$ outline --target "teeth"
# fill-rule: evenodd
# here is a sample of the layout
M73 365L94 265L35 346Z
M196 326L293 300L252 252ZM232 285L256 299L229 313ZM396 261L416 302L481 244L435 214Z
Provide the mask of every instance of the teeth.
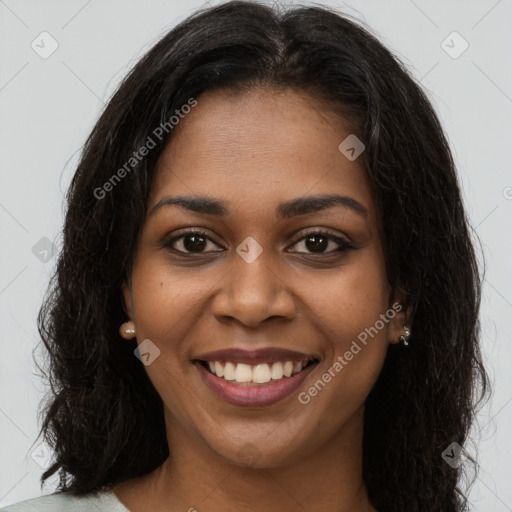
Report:
M217 376L222 377L224 373L222 364L221 363L217 361L214 366L215 366L214 370L212 370Z
M224 367L224 373L223 378L226 380L235 380L235 370L236 368L234 364L230 362L227 362Z
M284 363L283 370L284 376L289 377L292 375L293 369L293 363L294 362L288 361Z
M271 374L271 378L276 380L282 378L284 374L283 369L283 364L280 362L276 362L272 364Z
M290 361L283 362L265 363L255 365L251 365L243 363L236 364L232 362L208 361L208 366L213 374L228 381L235 381L238 383L257 383L261 384L270 382L272 380L279 380L285 377L290 377L302 371L309 361L305 360L297 363Z
M241 363L236 365L235 374L235 378L236 382L242 383L245 382L250 382L252 379L252 370L251 366L246 364Z
M256 383L265 383L271 381L271 373L270 368L268 364L264 363L265 364L259 364L255 366L252 370L252 381Z

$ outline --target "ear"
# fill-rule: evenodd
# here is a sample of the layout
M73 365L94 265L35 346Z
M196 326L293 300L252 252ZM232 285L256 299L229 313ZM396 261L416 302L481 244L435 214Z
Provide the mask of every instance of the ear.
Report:
M412 308L407 302L405 294L395 294L389 306L388 313L389 311L389 317L392 317L389 323L387 332L388 338L388 342L391 344L398 344L400 341L400 336L405 334L404 326L408 327L412 330L411 326L412 320Z
M123 309L127 315L128 320L134 321L133 314L133 305L132 296L130 288L126 282L124 281L121 288L122 294L122 303Z

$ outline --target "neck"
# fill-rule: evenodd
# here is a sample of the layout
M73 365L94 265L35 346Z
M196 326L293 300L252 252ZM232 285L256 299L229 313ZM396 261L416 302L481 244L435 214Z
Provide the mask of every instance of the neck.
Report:
M169 446L172 447L170 457L155 471L139 479L131 494L123 483L116 490L116 494L132 511L144 510L143 506L138 507L137 501L155 512L169 509L167 504L172 504L172 510L239 512L255 512L264 511L295 512L299 510L314 510L318 512L376 512L368 499L362 476L362 452L363 408L346 422L341 432L336 433L324 442L321 449L283 464L278 467L257 468L257 459L251 467L251 458L247 459L248 466L240 467L221 457L210 448L203 441L186 430L167 412L166 419Z

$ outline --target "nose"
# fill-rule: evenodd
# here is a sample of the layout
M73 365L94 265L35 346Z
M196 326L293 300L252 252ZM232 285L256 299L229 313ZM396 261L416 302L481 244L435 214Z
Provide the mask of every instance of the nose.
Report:
M225 276L222 282L220 291L214 296L212 304L212 314L220 320L229 318L234 319L249 327L256 327L266 320L274 317L291 320L296 315L296 306L292 294L283 281L261 256L250 264L236 254L231 270Z

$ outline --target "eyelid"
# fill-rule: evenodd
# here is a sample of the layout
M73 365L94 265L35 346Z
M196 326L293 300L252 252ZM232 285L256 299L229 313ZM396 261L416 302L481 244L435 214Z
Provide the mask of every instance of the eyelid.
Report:
M191 252L180 251L172 248L172 245L179 240L189 235L198 235L203 237L212 242L217 246L221 247L219 243L208 233L204 230L200 228L185 228L174 234L172 237L164 239L162 246L165 248L169 248L175 252L175 253L187 255L188 254L195 254ZM210 252L196 253L197 255L206 254L210 254L212 251L208 251ZM220 251L214 251L215 252L222 252Z
M217 242L203 229L190 227L178 232L169 239L163 242L163 246L169 248L178 255L193 255L198 256L221 252L225 249ZM329 228L318 227L314 227L300 232L294 237L294 241L286 249L292 247L305 239L309 235L324 236L340 246L336 249L321 253L307 252L298 252L298 254L302 254L316 256L331 255L354 247L351 241L342 235L331 232ZM221 250L209 251L196 253L177 250L172 247L175 242L187 236L193 234L201 236L212 242L223 249Z
M310 228L308 231L299 233L294 241L287 247L292 247L305 239L309 235L323 236L339 245L337 249L321 253L307 252L298 252L298 254L302 254L314 256L322 256L335 254L348 249L354 248L354 247L350 240L342 235L336 234L332 232L327 228Z

